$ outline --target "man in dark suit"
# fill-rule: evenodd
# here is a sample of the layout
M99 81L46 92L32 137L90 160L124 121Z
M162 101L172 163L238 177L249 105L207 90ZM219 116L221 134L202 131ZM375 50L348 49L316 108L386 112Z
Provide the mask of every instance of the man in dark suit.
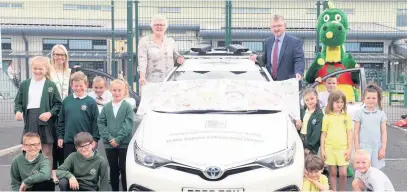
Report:
M288 79L295 78L299 81L301 81L304 71L305 67L304 52L302 47L303 45L302 41L296 37L288 34L285 34L286 24L283 16L279 15L275 15L272 19L270 27L273 36L265 40L264 45L264 52L260 58L255 55L251 55L250 59L254 61L258 60L258 63L262 66L266 66L273 79L276 81L286 80Z

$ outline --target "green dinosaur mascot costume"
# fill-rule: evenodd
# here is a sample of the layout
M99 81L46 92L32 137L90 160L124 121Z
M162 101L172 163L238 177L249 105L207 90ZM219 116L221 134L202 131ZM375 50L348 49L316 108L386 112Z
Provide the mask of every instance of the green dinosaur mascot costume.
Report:
M305 78L306 82L313 83L317 78L322 77L333 72L340 70L358 67L358 66L350 53L346 55L344 44L346 40L346 36L348 29L348 20L346 14L341 10L333 7L332 2L328 1L329 8L319 15L318 20L317 29L319 32L319 40L323 43L321 53L317 53L315 60L308 69ZM344 73L338 76L337 75L338 84L337 88L345 94L348 102L355 102L356 98L354 89L356 81L358 83L358 74ZM317 88L318 91L325 91L325 87L322 81Z

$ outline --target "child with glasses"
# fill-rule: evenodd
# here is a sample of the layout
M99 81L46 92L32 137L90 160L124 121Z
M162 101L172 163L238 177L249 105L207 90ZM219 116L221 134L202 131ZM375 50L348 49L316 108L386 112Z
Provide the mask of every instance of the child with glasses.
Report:
M47 157L42 153L40 136L36 133L32 132L26 132L23 137L23 152L15 157L12 162L10 173L11 181L11 186L13 191L55 191L55 186L51 178L51 166Z
M91 134L87 132L81 132L74 136L74 141L75 147L77 151L72 153L67 157L62 165L58 167L56 173L59 180L59 187L61 191L68 191L72 190L83 191L111 191L109 184L108 177L108 164L105 159L101 156L94 150L95 142ZM98 182L100 184L98 187Z

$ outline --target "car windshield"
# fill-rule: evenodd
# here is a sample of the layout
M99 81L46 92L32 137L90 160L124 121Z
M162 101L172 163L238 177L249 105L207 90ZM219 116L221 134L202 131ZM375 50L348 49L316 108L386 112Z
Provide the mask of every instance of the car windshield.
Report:
M252 113L271 113L285 110L297 117L299 116L299 102L294 102L299 100L298 81L294 79L272 82L249 81L239 80L219 79L217 80L193 80L179 81L156 83L152 83L145 85L142 91L142 98L141 103L138 109L138 114L144 114L151 111L170 113L208 113L209 111L213 113L223 113L238 112L251 114Z
M192 80L199 79L221 79L242 80L246 80L265 81L269 81L267 76L263 70L255 71L206 71L202 70L204 71L175 71L170 77L168 81Z

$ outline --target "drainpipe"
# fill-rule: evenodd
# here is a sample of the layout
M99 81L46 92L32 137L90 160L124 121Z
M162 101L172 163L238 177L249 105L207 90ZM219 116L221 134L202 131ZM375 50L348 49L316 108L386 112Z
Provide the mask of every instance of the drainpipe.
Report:
M388 69L386 75L387 75L385 84L387 84L384 86L388 88L388 83L391 83L391 74L392 76L391 69L391 62L389 59L388 64ZM388 54L391 54L392 50L392 46L393 46L396 40L393 40L388 47Z
M29 59L28 55L25 57L25 65L26 71L25 69L26 73L26 79L29 79L30 68L29 67ZM22 33L22 40L23 38L25 48L25 52L28 54L29 48L28 46L28 42L24 33Z
M319 37L319 29L316 28L316 37L315 44L316 42L315 53L316 53L320 52L319 45L320 44ZM316 3L317 12L315 13L317 13L317 17L315 18L318 18L320 14L320 8L321 4L320 0L318 0Z
M112 50L111 57L111 66L112 76L116 78L118 74L117 69L117 64L115 58L115 30L114 13L114 0L112 0L111 3L111 16L112 34L111 38L112 42L111 49Z
M232 22L231 24L232 18L232 13L231 6L232 8L231 0L226 0L225 15L226 18L224 19L226 20L225 23L226 24L225 31L225 48L227 48L231 41L231 32Z
M134 63L133 62L134 58L133 49L133 41L134 37L133 30L133 2L131 1L127 1L127 75L126 73L128 83L131 88L133 89L134 76L133 75L133 67Z
M134 74L135 74L136 92L137 95L139 95L139 74L137 70L138 68L138 53L139 35L139 30L138 13L138 8L139 1L137 0L135 2L135 42L136 40L135 45L136 48L135 53L135 69L136 69ZM133 86L132 87L133 89Z

